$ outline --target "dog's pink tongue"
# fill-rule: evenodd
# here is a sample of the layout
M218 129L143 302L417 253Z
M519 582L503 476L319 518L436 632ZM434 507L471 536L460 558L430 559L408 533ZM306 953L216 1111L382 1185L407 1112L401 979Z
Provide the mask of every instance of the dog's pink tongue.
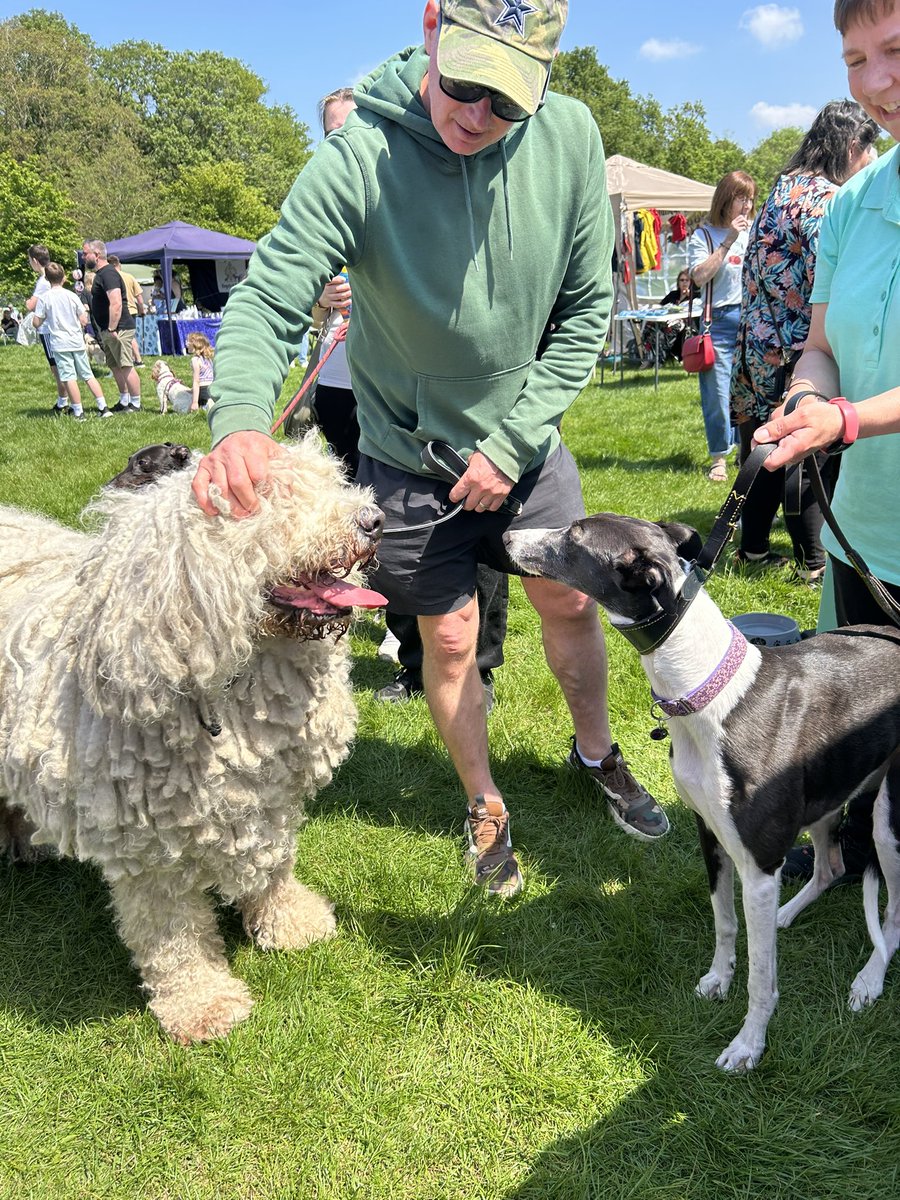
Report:
M279 585L271 589L272 598L282 603L320 613L336 608L358 607L363 608L377 608L387 605L387 598L376 591L340 580L333 579L326 583L312 581L302 588L289 585Z

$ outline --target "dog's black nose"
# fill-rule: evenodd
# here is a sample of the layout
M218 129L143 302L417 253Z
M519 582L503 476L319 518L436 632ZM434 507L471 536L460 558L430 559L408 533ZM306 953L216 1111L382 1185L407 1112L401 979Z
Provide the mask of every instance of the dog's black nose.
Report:
M359 523L362 530L371 540L379 540L382 534L385 519L383 511L376 506L367 506L359 512Z

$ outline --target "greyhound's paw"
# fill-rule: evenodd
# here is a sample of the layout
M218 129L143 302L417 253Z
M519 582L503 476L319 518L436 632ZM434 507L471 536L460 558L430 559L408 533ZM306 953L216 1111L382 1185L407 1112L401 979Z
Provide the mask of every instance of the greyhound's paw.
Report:
M749 1042L739 1034L716 1060L716 1066L723 1071L734 1074L745 1073L755 1068L761 1059L764 1048L764 1043L757 1044Z
M849 1000L849 1006L852 1012L860 1012L873 1004L881 996L883 989L883 982L866 977L865 972L860 972L854 980L851 986Z
M724 1000L728 993L732 980L732 975L724 976L715 970L711 970L702 977L695 988L695 993L698 997L711 1000Z

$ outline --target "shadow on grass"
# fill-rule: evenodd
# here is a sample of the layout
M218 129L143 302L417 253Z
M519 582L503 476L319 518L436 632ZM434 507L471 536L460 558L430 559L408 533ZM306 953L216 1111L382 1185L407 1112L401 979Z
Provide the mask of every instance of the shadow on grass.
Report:
M0 924L0 1008L18 1012L51 1028L68 1028L143 1010L145 1006L138 975L131 965L129 952L116 933L107 885L92 865L70 859L52 860L35 864L14 864L0 857L0 905L4 916ZM218 913L229 959L244 937L239 915L229 907Z

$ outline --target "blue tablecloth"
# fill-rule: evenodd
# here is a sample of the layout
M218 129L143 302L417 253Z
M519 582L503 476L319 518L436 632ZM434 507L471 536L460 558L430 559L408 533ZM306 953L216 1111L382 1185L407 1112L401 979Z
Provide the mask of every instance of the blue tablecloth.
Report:
M212 346L215 346L217 334L221 324L221 318L205 318L187 319L183 318L168 320L161 315L158 319L158 328L160 344L160 352L164 355L182 355L186 353L185 342L190 333L201 333L205 335Z

